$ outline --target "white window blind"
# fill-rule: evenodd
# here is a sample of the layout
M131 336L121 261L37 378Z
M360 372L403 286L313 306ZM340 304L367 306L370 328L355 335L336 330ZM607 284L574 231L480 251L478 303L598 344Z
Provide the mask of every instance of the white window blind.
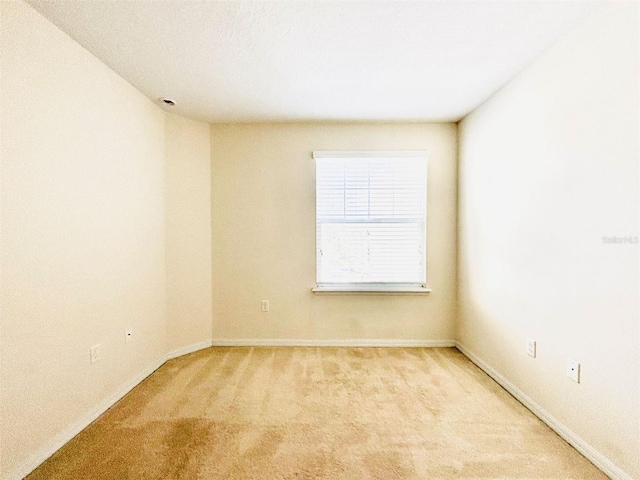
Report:
M365 284L373 287L382 285L413 286L424 286L426 279L426 185L427 181L426 152L313 152L316 163L316 239L317 286Z

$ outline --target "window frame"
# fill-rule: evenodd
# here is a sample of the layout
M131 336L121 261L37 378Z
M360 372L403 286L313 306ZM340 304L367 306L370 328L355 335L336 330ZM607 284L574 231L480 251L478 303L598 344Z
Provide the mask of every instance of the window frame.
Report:
M425 163L424 191L425 195L424 216L424 274L425 282L421 284L417 283L371 282L329 283L317 283L318 277L318 247L317 176L314 183L316 187L315 195L316 207L314 216L316 227L315 247L316 285L312 290L314 294L334 294L343 295L347 294L372 295L428 295L432 290L427 284L428 273L427 264L427 238L428 174L428 152L424 150L415 150L393 151L379 150L381 151L312 151L313 160L334 158L345 159L390 158L399 159L405 158L422 159ZM317 165L314 171L317 175Z

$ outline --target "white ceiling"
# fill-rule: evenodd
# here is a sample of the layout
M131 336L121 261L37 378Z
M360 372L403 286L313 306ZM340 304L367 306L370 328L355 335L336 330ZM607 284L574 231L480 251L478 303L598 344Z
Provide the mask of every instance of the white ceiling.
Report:
M169 97L177 100L176 113L211 122L324 120L343 121L457 121L473 110L567 31L596 4L591 2L546 0L458 1L294 1L118 0L28 0L32 6L150 98Z

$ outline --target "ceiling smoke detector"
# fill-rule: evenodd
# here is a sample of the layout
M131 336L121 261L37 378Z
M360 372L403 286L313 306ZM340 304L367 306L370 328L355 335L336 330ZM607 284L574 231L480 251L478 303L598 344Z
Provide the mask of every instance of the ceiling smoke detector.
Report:
M173 99L162 97L158 100L161 102L169 106L175 106L176 104L176 103Z

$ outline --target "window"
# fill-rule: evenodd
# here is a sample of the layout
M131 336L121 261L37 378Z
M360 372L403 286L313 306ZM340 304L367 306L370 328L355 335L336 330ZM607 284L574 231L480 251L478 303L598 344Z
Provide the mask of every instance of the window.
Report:
M403 292L428 293L426 286L426 203L427 162L426 152L314 152L313 156L316 162L316 287L313 292Z

